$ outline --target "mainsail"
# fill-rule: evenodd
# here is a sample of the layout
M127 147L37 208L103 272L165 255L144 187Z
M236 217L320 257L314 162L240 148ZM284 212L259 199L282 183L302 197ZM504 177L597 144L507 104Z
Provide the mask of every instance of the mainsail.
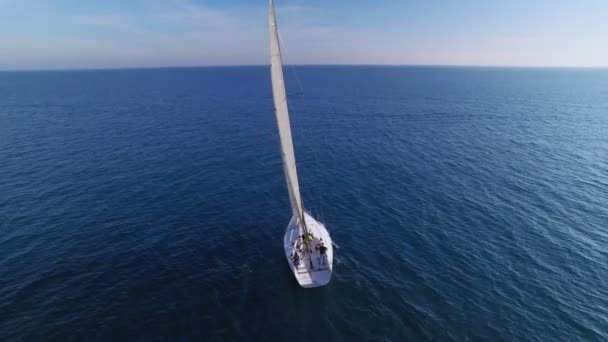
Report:
M303 224L303 210L298 181L295 158L292 139L285 86L282 67L282 61L273 0L270 0L270 12L269 16L271 73L273 94L276 118L279 132L283 164L289 195L294 216L297 217Z

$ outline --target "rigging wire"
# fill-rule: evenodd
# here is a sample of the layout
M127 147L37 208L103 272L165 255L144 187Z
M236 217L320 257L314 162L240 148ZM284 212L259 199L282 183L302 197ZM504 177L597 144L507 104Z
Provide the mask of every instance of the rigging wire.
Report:
M304 88L296 68L295 64L291 63L284 63L291 72L292 76L295 80L299 89L296 93L288 94L288 98L295 95L299 95L303 98L305 94ZM323 212L318 208L323 208L321 195L311 187L309 185L307 192L314 198L315 208L315 215L322 223L324 217ZM299 131L304 132L304 136L308 136L311 135L301 130L304 126L303 126L295 107L294 104L288 101L288 105L289 111L294 115L289 115L293 119L293 123L300 128ZM288 62L290 58L288 49L281 35L280 30L276 30L283 55ZM310 151L314 160L314 165L320 165L318 156L315 148L311 148ZM304 208L304 202L302 199L302 205ZM308 209L312 211L312 208Z
M303 95L304 93L304 89L301 82L296 70L295 65L290 63L291 64L286 64L291 71L298 85L299 89L295 94L299 95L299 94ZM279 37L279 43L281 47L281 51L284 52L283 56L288 57L285 59L289 59L289 53L287 47L284 43L284 41L281 35L280 30L277 29L278 39Z

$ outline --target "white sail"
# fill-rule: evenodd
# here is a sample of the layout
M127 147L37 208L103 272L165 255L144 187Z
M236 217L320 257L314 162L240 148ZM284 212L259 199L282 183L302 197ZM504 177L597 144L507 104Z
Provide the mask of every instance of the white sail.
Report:
M299 187L295 158L292 139L285 86L282 67L282 61L273 0L270 0L270 13L269 17L270 37L270 48L271 70L272 86L276 118L279 132L282 154L283 165L289 194L294 217L298 218L299 220L303 220L303 210Z

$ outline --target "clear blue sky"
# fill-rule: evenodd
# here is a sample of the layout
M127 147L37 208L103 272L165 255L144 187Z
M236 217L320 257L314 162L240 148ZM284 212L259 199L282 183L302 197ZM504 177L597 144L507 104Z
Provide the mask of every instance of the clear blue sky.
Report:
M306 0L275 0L287 63L326 64L409 64L454 65L554 66L608 66L608 0ZM249 64L264 64L268 62L267 0L0 0L0 69L24 69Z

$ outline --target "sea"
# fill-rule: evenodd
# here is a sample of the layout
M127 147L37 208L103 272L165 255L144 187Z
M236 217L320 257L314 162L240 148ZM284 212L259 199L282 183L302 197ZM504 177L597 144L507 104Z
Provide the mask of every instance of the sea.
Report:
M0 72L0 341L604 341L608 340L608 69L355 66L286 66L285 71L300 186L305 207L326 225L335 244L333 277L328 287L300 289L289 269L281 244L291 211L282 168L268 66L104 70Z

